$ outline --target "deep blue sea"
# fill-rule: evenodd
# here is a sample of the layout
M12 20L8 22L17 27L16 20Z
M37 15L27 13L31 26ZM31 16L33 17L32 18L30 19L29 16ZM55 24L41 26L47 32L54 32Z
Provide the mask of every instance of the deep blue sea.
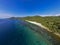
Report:
M4 19L0 19L0 45L52 45L50 44L49 43L49 42L43 39L43 37L39 34L30 29L30 27L26 26L26 22L19 20L21 21L17 20L12 20Z

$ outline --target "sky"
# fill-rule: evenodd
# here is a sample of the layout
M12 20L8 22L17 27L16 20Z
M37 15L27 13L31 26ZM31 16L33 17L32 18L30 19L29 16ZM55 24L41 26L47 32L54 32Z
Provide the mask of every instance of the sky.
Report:
M5 18L15 16L15 17L22 16L20 17L27 16L32 16L36 15L45 16L55 16L60 15L60 0L0 0L0 18Z

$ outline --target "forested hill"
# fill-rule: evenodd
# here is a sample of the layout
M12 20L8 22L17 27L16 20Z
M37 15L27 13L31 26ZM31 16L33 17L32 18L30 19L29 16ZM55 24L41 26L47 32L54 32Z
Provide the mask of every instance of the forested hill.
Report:
M15 18L15 19L28 20L38 22L47 27L54 32L56 32L60 33L60 16L48 16L44 17L38 16L29 16L25 17L21 17L23 18L19 17Z
M44 17L38 16L30 16L22 18L24 20L29 20L38 22L47 27L54 32L59 32L60 34L60 16L48 16Z

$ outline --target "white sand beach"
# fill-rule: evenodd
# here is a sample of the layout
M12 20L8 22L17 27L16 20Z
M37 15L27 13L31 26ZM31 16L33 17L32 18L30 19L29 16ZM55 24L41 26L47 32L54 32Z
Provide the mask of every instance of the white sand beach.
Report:
M34 24L43 28L50 32L52 32L52 31L48 29L48 28L44 26L40 23L32 21L26 20L28 22ZM60 34L56 32L53 32L54 34L60 37Z

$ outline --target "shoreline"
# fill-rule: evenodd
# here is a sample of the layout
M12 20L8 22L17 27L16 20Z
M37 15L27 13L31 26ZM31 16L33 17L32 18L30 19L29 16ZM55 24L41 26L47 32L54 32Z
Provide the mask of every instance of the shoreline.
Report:
M30 23L34 24L42 28L46 29L46 31L52 32L52 31L48 29L48 28L44 26L40 23L32 21L26 20L24 20ZM54 32L52 33L60 37L60 34L56 32Z

